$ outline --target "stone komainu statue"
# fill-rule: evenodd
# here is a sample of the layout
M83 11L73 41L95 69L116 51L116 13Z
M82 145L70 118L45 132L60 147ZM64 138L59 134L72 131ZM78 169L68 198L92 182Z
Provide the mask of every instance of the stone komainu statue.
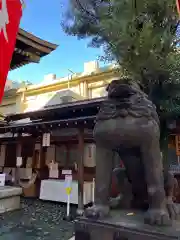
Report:
M94 130L94 138L96 142L96 176L95 201L94 206L85 210L85 216L93 219L102 218L108 215L110 210L109 202L110 200L110 190L113 165L113 158L114 152L118 152L123 162L126 169L126 174L128 179L131 184L132 194L133 198L131 207L141 209L146 206L148 208L145 217L146 222L151 224L166 225L170 224L172 219L176 219L178 212L172 200L173 184L173 176L169 173L164 176L161 156L159 144L160 133L159 126L159 119L154 104L148 98L146 94L142 91L138 85L127 79L123 82L121 79L112 81L107 88L108 96L102 105L97 116L97 121Z

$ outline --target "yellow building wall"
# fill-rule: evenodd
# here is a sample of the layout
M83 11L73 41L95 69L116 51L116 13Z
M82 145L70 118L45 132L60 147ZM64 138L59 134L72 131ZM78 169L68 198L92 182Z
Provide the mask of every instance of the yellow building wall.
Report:
M69 79L61 81L61 79L56 79L51 82L47 84L46 83L42 84L35 85L31 85L27 87L18 89L16 94L13 96L9 96L8 98L4 98L0 107L0 113L5 114L11 114L30 111L37 110L43 107L49 100L51 98L59 91L69 89L77 94L78 94L84 98L88 99L100 97L107 95L105 90L108 83L115 79L119 78L120 73L115 69L110 67L104 71L98 71L94 73L86 75L81 74L77 76L73 77L69 80Z
M19 113L23 112L23 98L22 100L23 93L19 94L14 94L11 96L3 98L2 103L0 105L0 114L5 115L5 116L11 114Z

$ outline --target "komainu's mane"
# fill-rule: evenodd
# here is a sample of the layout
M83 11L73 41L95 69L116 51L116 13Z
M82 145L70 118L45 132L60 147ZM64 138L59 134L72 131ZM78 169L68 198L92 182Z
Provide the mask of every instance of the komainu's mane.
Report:
M145 94L137 83L132 82L128 81L129 82L125 83L120 80L114 80L108 85L107 89L106 89L108 93L107 98L103 103L97 116L97 120L105 120L113 118L121 117L125 118L129 115L136 118L145 117L149 118L150 119L154 119L159 125L159 119L157 114L155 105L149 100L147 95Z

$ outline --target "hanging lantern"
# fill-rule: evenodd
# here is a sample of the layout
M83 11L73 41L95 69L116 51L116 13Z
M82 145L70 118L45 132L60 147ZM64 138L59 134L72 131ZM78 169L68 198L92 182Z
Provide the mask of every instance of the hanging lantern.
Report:
M6 81L12 58L15 47L16 39L19 27L20 21L22 14L22 5L21 0L0 0L0 103L1 101L4 93L4 89Z

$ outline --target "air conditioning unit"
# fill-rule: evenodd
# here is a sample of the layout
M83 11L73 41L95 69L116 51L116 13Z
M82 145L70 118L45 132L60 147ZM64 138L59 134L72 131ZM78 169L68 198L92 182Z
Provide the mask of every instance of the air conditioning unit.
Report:
M99 69L99 65L98 61L93 61L85 63L84 64L84 74L91 74L98 71Z
M85 144L84 149L84 166L87 167L95 167L96 165L96 145L92 143L93 144Z
M44 81L49 81L56 80L56 74L48 74L44 76Z

